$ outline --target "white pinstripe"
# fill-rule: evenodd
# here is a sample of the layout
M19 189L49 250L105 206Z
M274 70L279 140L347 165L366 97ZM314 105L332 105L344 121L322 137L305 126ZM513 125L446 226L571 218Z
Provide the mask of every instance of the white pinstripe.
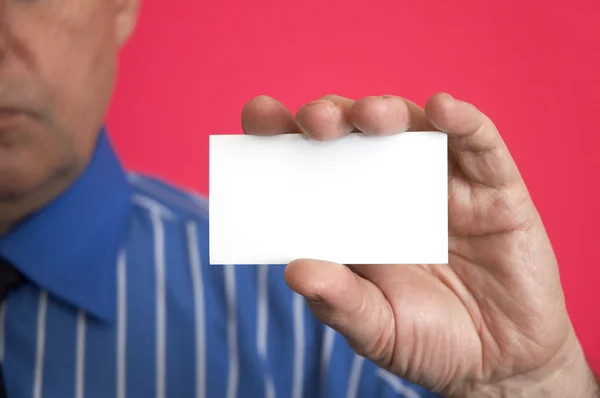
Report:
M275 390L274 381L270 370L267 366L267 348L268 326L269 297L268 290L268 272L269 270L268 265L263 264L258 266L257 295L257 349L259 356L265 367L264 381L265 387L265 398L275 398L276 395Z
M418 393L408 386L404 385L397 376L394 375L385 370L378 368L376 372L378 378L379 377L392 387L396 393L401 394L405 398L418 398L422 397Z
M150 195L154 195L164 201L189 211L203 219L207 219L208 215L208 202L199 198L196 195L188 194L190 201L176 195L140 174L131 172L127 174L127 180L134 186Z
M196 398L205 398L206 394L206 350L205 331L204 292L201 268L201 263L198 242L197 226L195 222L190 221L187 225L187 235L193 293L194 299L195 319L196 375L195 379L196 385Z
M177 219L177 215L169 208L161 203L150 197L138 194L133 194L131 199L133 204L140 207L145 209L152 214L156 214L162 218L172 220Z
M364 361L364 357L355 354L352 364L351 371L349 377L348 387L347 392L347 398L357 398L358 394L362 370Z
M236 398L239 380L239 364L237 336L237 323L236 300L236 295L235 268L231 265L225 265L224 270L225 286L227 310L227 332L229 352L229 374L227 388L227 398Z
M293 296L293 313L294 335L294 353L293 376L293 381L292 398L302 398L303 394L304 374L305 350L305 337L304 314L305 301L301 295L294 293Z
M46 336L46 323L47 313L48 295L46 291L42 290L39 295L37 326L36 355L34 375L33 392L33 398L42 398L42 391L44 367L45 348Z
M323 396L326 396L327 386L327 382L329 371L329 366L331 358L333 351L335 340L335 332L331 327L325 326L323 335L323 343L321 351L320 368L320 376L321 388Z
M119 254L117 264L117 335L116 356L117 360L116 373L116 378L117 398L126 398L126 353L127 331L127 286L126 263L126 256L125 251L121 250Z
M75 385L75 398L84 398L84 387L85 365L86 324L86 316L84 312L80 310L77 316L77 325L76 348L76 362Z
M166 398L166 299L165 257L165 238L164 225L159 212L155 211L150 211L154 234L154 242L156 297L156 398Z

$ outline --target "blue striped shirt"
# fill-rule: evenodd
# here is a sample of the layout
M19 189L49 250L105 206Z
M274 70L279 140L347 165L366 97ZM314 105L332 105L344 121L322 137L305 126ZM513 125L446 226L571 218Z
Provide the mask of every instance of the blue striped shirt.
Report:
M208 214L205 200L155 179L124 172L112 148L106 132L102 131L93 157L84 174L59 198L0 238L0 255L16 266L28 280L11 292L2 306L0 317L0 359L3 364L9 398L133 398L264 397L268 398L363 397L375 398L400 397L414 398L432 395L381 370L351 350L340 335L319 323L311 314L302 298L287 288L283 276L283 266L210 266L208 260Z

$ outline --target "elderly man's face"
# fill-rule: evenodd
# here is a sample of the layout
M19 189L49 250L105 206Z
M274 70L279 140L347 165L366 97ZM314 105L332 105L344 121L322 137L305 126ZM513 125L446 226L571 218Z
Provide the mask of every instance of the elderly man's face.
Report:
M85 166L93 147L112 92L115 79L118 50L132 32L136 16L138 0L0 0L0 202L29 195L44 186L76 174Z

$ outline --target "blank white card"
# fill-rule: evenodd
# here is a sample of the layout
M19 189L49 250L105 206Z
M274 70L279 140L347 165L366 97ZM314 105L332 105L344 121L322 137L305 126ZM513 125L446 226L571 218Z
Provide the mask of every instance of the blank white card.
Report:
M410 132L379 138L356 133L331 142L317 142L299 134L290 134L267 137L243 135L210 135L209 207L210 238L210 264L286 264L297 258L312 258L346 264L439 264L448 262L448 196L447 135L439 132Z

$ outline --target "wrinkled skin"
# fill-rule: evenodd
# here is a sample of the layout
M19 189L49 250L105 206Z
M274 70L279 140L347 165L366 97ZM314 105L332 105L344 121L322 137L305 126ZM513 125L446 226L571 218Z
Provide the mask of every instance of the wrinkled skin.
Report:
M316 317L342 334L357 352L397 375L435 391L456 397L497 396L561 396L567 392L579 397L594 393L595 384L580 348L566 310L555 256L541 220L509 151L491 120L470 104L441 93L430 98L424 109L405 99L393 96L369 97L356 101L331 95L305 105L294 115L274 99L263 96L251 100L242 111L242 125L247 134L269 135L292 132L303 133L316 140L332 140L354 131L376 136L412 131L444 130L449 135L449 265L374 265L348 266L311 259L298 259L287 266L285 275L290 288L304 296ZM578 383L572 386L560 378L565 375Z

